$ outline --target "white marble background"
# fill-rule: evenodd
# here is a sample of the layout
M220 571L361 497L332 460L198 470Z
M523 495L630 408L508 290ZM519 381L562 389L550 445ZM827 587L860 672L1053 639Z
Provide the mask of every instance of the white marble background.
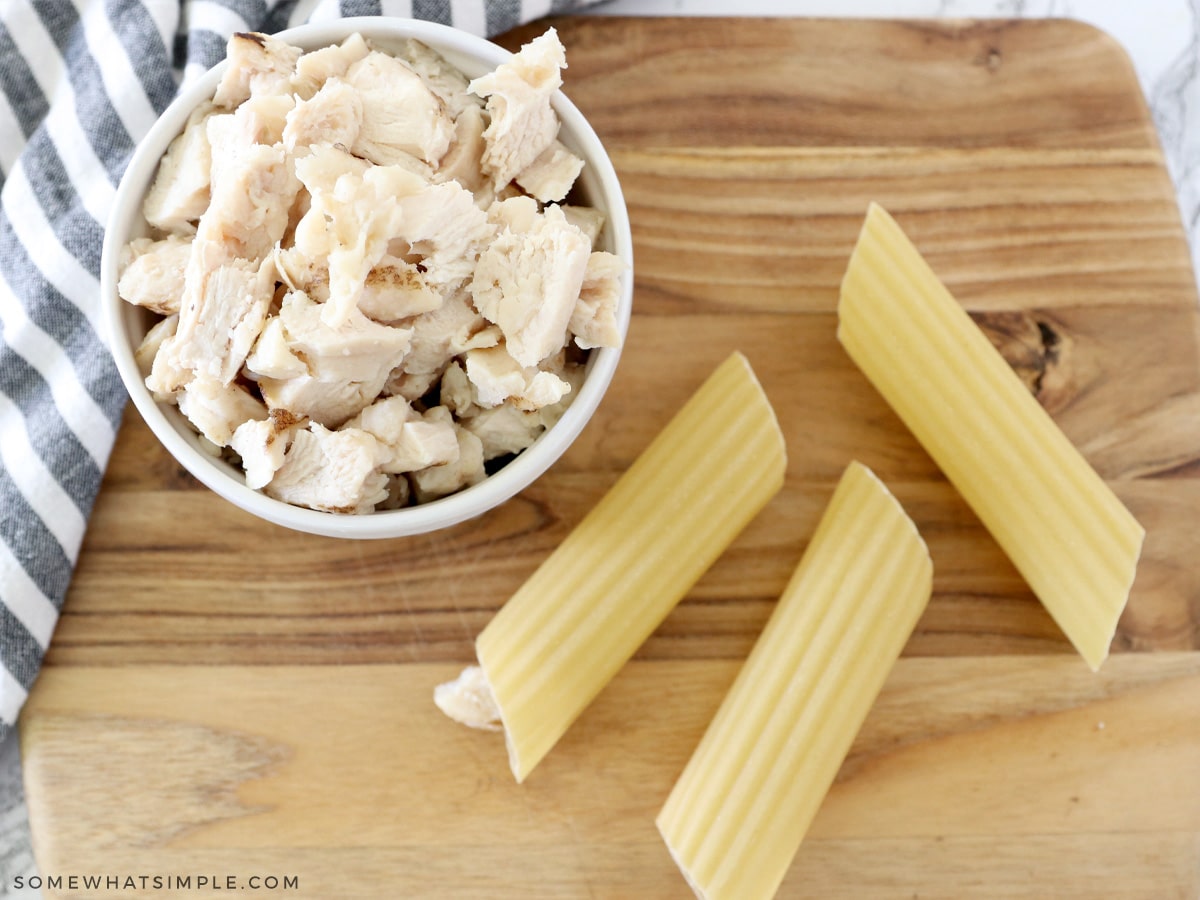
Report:
M1200 0L927 0L727 0L613 0L595 11L602 15L722 15L870 17L1069 17L1095 24L1117 38L1129 52L1148 99L1179 196L1182 219L1189 232L1195 266L1200 273L1200 85ZM21 782L19 757L14 739L0 747L0 900L39 897L38 891L9 889L15 877L35 873Z

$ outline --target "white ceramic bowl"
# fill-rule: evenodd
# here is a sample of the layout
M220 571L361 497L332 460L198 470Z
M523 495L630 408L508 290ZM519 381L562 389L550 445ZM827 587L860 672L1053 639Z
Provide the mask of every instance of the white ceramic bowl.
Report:
M147 389L133 354L156 317L119 299L116 290L121 249L132 239L149 233L141 211L143 198L156 172L158 162L196 105L211 97L225 67L224 62L185 89L158 120L137 149L121 181L107 227L103 250L101 290L109 343L124 382L138 411L168 451L198 480L240 508L274 523L308 533L349 538L386 538L429 532L475 517L499 505L532 483L567 450L596 410L616 370L620 349L592 350L585 381L563 418L507 465L475 486L423 505L356 516L330 513L291 506L245 486L243 472L203 451L197 435L175 407L157 403ZM449 27L415 20L363 17L307 25L279 33L279 37L308 51L336 43L356 31L383 49L392 49L408 37L420 40L442 54L469 77L481 75L508 59L510 54L495 44ZM607 215L601 246L626 261L618 318L621 335L626 333L632 304L632 239L622 192L611 163L598 137L577 108L559 91L551 102L561 122L560 140L586 161L578 186L587 202Z

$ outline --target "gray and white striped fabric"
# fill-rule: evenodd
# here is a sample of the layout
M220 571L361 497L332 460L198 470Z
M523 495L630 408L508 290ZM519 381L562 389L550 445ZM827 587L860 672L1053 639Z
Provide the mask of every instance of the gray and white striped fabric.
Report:
M38 671L57 618L126 401L118 374L101 338L98 283L103 229L117 184L134 148L181 86L223 58L228 37L235 31L273 32L304 22L359 15L414 17L453 25L478 34L495 35L523 22L588 4L596 0L325 0L182 0L0 0L0 741L10 731Z

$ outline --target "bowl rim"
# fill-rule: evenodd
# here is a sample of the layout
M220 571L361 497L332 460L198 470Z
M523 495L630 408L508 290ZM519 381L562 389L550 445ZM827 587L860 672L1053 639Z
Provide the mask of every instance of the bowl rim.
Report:
M608 153L585 117L560 89L550 100L560 122L560 134L569 134L598 187L593 198L605 213L609 249L624 261L617 318L621 347L592 349L579 393L560 419L499 471L458 492L421 505L358 515L334 513L295 506L250 488L227 466L202 451L197 441L186 438L147 388L134 356L135 345L129 338L128 317L140 311L119 298L117 291L119 258L141 218L141 203L162 155L196 106L211 97L228 63L223 61L183 88L135 148L120 182L107 220L102 249L100 290L106 341L127 392L147 425L176 461L212 491L245 511L274 524L310 534L365 539L393 538L435 531L481 515L507 501L540 477L575 441L599 405L615 373L628 329L632 304L633 245L624 196ZM449 56L476 62L488 70L511 58L513 54L490 41L449 26L413 19L367 16L304 24L273 35L307 51L337 43L356 32L373 41L416 39Z

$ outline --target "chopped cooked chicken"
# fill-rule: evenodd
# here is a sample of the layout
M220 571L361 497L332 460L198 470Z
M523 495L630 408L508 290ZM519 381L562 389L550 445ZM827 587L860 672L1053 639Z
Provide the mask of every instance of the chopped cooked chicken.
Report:
M247 486L257 491L270 482L285 460L285 455L295 433L299 430L300 422L295 417L283 410L272 410L267 419L245 421L234 431L229 446L240 456L245 473Z
M449 296L438 309L417 317L411 323L413 331L411 351L404 361L402 373L416 375L434 372L441 373L450 359L474 348L492 346L499 342L498 330L491 328L474 307L466 291L459 291Z
M595 250L605 222L605 216L601 211L591 207L585 207L570 205L562 205L562 210L567 221L581 230L588 239L593 250Z
M437 309L443 302L442 294L430 285L418 265L396 257L386 256L368 273L358 304L360 311L370 318L380 322L394 322Z
M292 95L269 95L250 98L234 110L229 139L233 146L254 143L266 145L281 143L288 119L297 102ZM214 126L210 126L209 135L214 151L219 150L220 144L212 138ZM221 123L228 121L221 117Z
M485 460L490 460L503 455L518 453L530 446L545 429L539 411L528 411L519 409L507 402L495 407L485 409L463 421L463 427L475 434L481 441Z
M288 227L290 210L300 186L287 153L281 144L267 145L250 142L231 116L215 116L209 119L209 138L213 151L211 203L200 219L194 251L208 255L218 252L226 259L260 260L270 253ZM211 267L201 265L201 273ZM194 255L193 264L201 257Z
M305 364L305 372L288 378L259 377L259 385L264 397L272 408L282 408L330 427L336 427L360 411L379 395L390 374L403 360L411 343L412 329L387 326L371 321L356 310L340 329L327 326L321 317L322 304L314 303L300 291L285 296L278 318L290 353Z
M309 210L311 206L311 198L307 190L301 185L289 209L288 218L288 223L280 242L276 244L276 250L286 247L293 247L295 240L295 231L303 217Z
M539 210L539 204L532 198L523 194L497 200L490 205L487 212L489 221L500 228L517 233L527 232L535 226Z
M620 278L625 266L620 258L608 252L601 251L590 254L579 296L567 328L575 337L576 344L583 349L620 346L621 336L616 317L617 308L621 290Z
M489 204L495 194L481 167L481 159L485 147L483 132L485 125L483 112L478 106L470 105L459 113L455 121L455 131L453 141L441 160L433 179L437 184L453 180L472 192L477 204Z
M283 409L300 418L306 418L330 428L336 428L367 406L378 396L380 389L374 383L331 381L324 381L308 374L284 379L260 377L257 382L263 398L272 409Z
M408 242L412 253L420 256L427 282L445 288L454 287L472 275L480 253L494 235L496 229L488 221L487 214L476 206L472 193L455 181L430 186L399 200L400 218L395 238Z
M330 78L309 100L302 100L288 113L282 139L285 148L291 152L319 144L330 144L350 147L356 139L360 130L362 115L362 103L356 90L340 78Z
M188 293L181 309L178 329L173 342L173 352L179 366L228 384L236 377L263 327L274 292L275 269L272 262L257 263L238 260L220 266L206 277L202 290Z
M401 367L392 372L384 386L383 392L384 396L396 396L401 397L410 402L416 402L430 392L442 376L442 369L436 369L426 372L413 373L405 372Z
M388 451L390 457L381 465L381 470L390 474L409 472L456 461L460 452L450 411L442 406L435 407L422 414L416 414L402 397L391 397L380 400L363 410L361 414L348 422L345 427L359 428L375 436Z
M136 239L127 246L126 253L131 257L125 265L118 283L118 295L127 302L147 308L161 315L168 316L178 312L184 288L185 273L191 250L191 239L169 234L166 239L157 241L146 238Z
M279 315L289 348L294 354L303 359L311 372L322 380L343 380L383 384L391 370L402 362L411 344L413 329L380 324L355 311L341 327L333 328L325 323L322 316L322 304L313 303L304 293L296 292L285 296Z
M158 402L176 402L178 392L192 377L192 371L179 363L176 351L176 334L178 322L176 317L176 330L162 338L145 381L146 385Z
M468 79L440 54L420 41L409 39L404 43L401 55L408 64L424 81L433 93L442 101L451 117L457 120L466 110L480 111L483 104L480 99L468 92Z
M425 183L418 177L399 166L372 166L363 171L360 179L347 178L344 172L333 177L339 168L345 168L344 153L331 147L321 147L320 151L296 161L297 174L312 196L310 209L296 229L296 249L311 259L328 256L329 299L322 310L323 320L334 327L346 322L355 311L368 274L384 256L401 220L399 200L419 192Z
M189 117L182 133L173 140L159 165L158 171L143 204L143 215L150 225L163 231L189 233L195 230L194 222L200 218L210 201L210 173L212 158L207 132L207 120L216 108L211 102L205 102L196 108Z
M334 194L339 181L346 178L341 194L346 195L353 191L353 183L362 178L371 167L369 163L350 154L344 147L328 146L316 146L310 155L296 161L296 174L309 193L314 197ZM320 250L324 251L329 248L322 244ZM418 185L414 184L412 189L416 190Z
M472 81L468 87L471 92L486 98L491 121L484 134L486 147L482 160L484 171L491 175L494 185L499 188L511 181L551 146L558 133L559 121L551 106L551 96L562 84L560 70L566 67L565 52L555 30L551 29L522 47L516 55L493 71Z
M300 245L285 249L277 246L273 254L280 282L287 288L294 291L301 291L317 302L324 303L329 300L329 275L324 257L310 257L303 252ZM305 217L296 233L296 238L307 246L313 241L310 225L316 224L323 236L325 223L321 217Z
M544 203L561 201L566 197L583 168L583 160L571 152L560 142L556 140L517 176L514 180L532 196Z
M485 461L520 452L559 419L582 384L584 372L570 338L586 349L619 341L615 317L621 271L615 257L593 251L605 219L597 210L549 205L567 196L583 165L560 141L551 99L566 63L562 46L552 29L491 74L471 82L439 54L412 40L395 56L372 49L360 35L308 54L264 34L235 34L214 102L200 105L165 155L143 208L155 239L132 240L122 261L119 295L166 317L149 331L134 356L158 402L176 403L198 432L197 445L215 457L240 461L249 486L289 503L341 513L399 508L450 494L486 478Z
M267 408L247 390L238 384L227 384L206 375L197 375L186 385L178 396L179 409L205 438L218 446L227 446L238 426L248 421L266 419L268 414Z
M435 703L442 712L456 722L476 729L496 732L504 730L500 709L481 666L468 666L456 680L438 685L434 692Z
M422 503L456 492L461 489L478 483L486 477L482 444L479 438L456 423L454 427L459 451L457 459L442 465L429 467L413 472L410 476L417 502Z
M388 478L378 469L386 453L373 436L359 429L332 431L315 422L306 430L296 430L281 466L264 489L268 495L292 504L325 511L358 514L368 513L387 496Z
M362 36L355 32L338 45L334 45L305 53L296 61L295 70L291 83L294 91L302 99L311 98L330 78L340 78L345 75L351 65L365 57L371 51Z
M460 450L452 415L446 407L438 406L425 411L421 417L409 420L402 427L399 440L393 447L393 457L382 469L390 473L413 472L433 466L441 466L457 462Z
M551 372L523 367L510 356L504 346L469 351L465 356L467 377L474 386L478 405L485 407L495 407L511 398L514 406L524 410L536 409L556 403L571 390L571 385Z
M175 314L161 320L154 325L147 333L135 352L135 360L141 373L146 377L150 374L155 360L164 341L176 333L179 316Z
M474 389L463 368L456 360L448 365L441 377L440 403L461 419L477 414L480 409L476 403Z
M385 446L392 446L399 442L403 425L413 417L420 415L401 397L388 397L377 400L344 424L342 428L356 428L369 432Z
M524 367L532 367L564 346L567 340L567 327L578 299L590 253L590 245L581 231L568 223L559 207L549 205L526 232L504 231L481 256L470 287L477 308L488 320L497 324L505 336L509 353Z
M234 108L252 96L291 94L291 80L302 51L277 38L256 32L233 34L227 45L227 67L213 97L215 104L228 108Z
M454 127L443 103L412 68L402 61L379 51L373 51L350 67L344 79L360 94L363 110L361 130L351 149L353 153L380 165L397 165L396 152L409 154L435 167L446 151L453 137Z
M286 379L308 374L308 367L302 358L296 355L288 345L288 340L283 327L283 323L278 316L271 316L267 320L245 364L249 374L277 379Z

